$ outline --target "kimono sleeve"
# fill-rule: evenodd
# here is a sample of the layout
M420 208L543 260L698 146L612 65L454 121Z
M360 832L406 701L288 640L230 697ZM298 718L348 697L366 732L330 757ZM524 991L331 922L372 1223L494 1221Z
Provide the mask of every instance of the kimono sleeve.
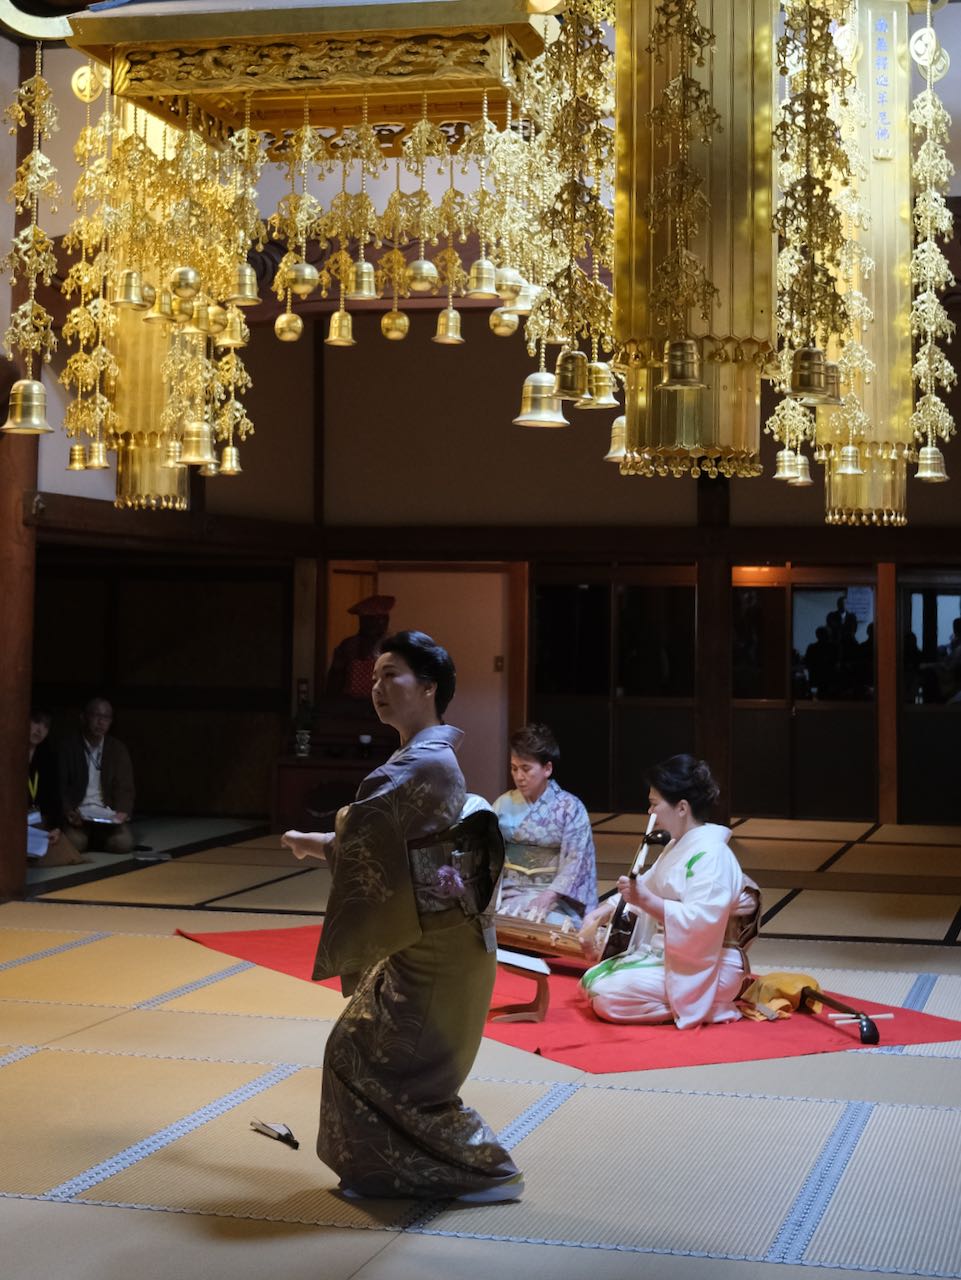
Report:
M409 761L400 756L374 772L362 784L355 802L339 811L331 854L332 888L314 969L314 979L358 974L385 957L415 942L421 934L408 858L407 841L447 827L458 817L463 800L463 779L450 750L419 752Z
M590 820L584 805L574 796L565 793L562 801L564 808L558 870L552 886L555 892L569 899L584 912L593 908L597 902L596 857Z
M740 890L740 876L736 861L726 846L720 849L697 851L681 866L678 902L665 897L664 904L665 915L664 926L665 951L668 967L675 973L695 974L715 966L721 951L726 927L731 908Z

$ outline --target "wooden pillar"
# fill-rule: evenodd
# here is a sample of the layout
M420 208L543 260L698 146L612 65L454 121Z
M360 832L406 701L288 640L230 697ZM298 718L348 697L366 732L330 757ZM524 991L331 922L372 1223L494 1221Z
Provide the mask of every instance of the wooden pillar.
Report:
M696 620L695 753L710 765L721 791L715 819L723 823L729 822L732 770L732 606L731 567L725 537L711 538L710 531L727 528L729 521L729 483L726 479L701 476L698 480L698 524L702 537L696 565Z
M23 896L26 864L26 784L28 721L30 711L35 563L35 532L23 523L24 493L37 487L37 437L0 434L0 597L4 601L0 613L0 710L0 902ZM7 419L9 390L19 373L11 362L0 359L0 422Z
M877 587L874 632L876 670L877 760L877 815L879 823L897 823L899 790L898 767L898 642L896 580L896 564L880 562L877 567Z

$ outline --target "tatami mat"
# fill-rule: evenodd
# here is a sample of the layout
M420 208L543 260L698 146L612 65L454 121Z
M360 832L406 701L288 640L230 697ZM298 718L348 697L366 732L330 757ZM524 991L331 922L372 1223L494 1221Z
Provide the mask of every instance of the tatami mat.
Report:
M961 1265L961 1214L957 1213L961 1183L961 1113L921 1106L873 1108L858 1142L803 1256L807 1263L854 1267L861 1271L894 1272L934 1276L956 1275Z
M923 1004L923 1011L938 1016L961 1020L961 977L953 975L941 975L934 978L933 984Z
M0 904L0 930L7 928L63 929L68 927L94 932L109 932L168 936L180 924L188 931L255 930L317 923L310 915L298 920L286 914L274 916L233 911L193 909L179 911L160 908L132 907L120 905L94 905L57 902L46 898L36 901Z
M737 838L792 839L819 840L845 842L860 839L870 830L872 823L820 820L793 820L748 818L736 828Z
M198 1280L264 1280L264 1276L295 1280L365 1280L362 1269L397 1238L393 1232L327 1228L321 1234L314 1225L283 1224L189 1214L151 1213L135 1209L53 1203L33 1200L7 1200L2 1203L4 1273L12 1280L68 1280L168 1280L176 1275ZM391 1280L426 1280L427 1273L392 1272ZM554 1273L549 1280L574 1280ZM476 1280L460 1271L458 1280Z
M610 812L590 812L587 814L592 825L606 822L612 815Z
M837 841L780 840L774 839L742 838L737 834L729 843L743 869L814 871L837 852L843 845Z
M39 952L58 947L71 945L83 940L86 935L82 932L51 931L23 929L19 930L0 929L0 965L9 965Z
M45 1045L65 1039L83 1030L98 1026L104 1026L126 1010L119 1006L105 1006L97 1007L73 1004L31 1003L22 998L18 1000L0 1000L0 1034L10 1043L22 1045Z
M226 896L219 901L224 907L235 909L306 912L321 913L325 911L330 890L330 872L325 866L314 869L295 871L287 878L246 891Z
M55 891L43 896L48 899L87 902L185 905L202 904L210 899L246 889L271 878L278 873L262 866L249 867L187 864L182 860L143 868L132 872ZM290 874L297 873L294 866Z
M240 849L251 848L255 848L276 849L280 840L280 834L267 833L263 835L242 841L236 842L232 842L232 847Z
M961 887L961 847L950 847L922 845L862 843L852 846L831 866L830 871L849 873L872 873L880 875L957 876Z
M337 991L268 969L254 967L173 999L158 1007L185 1012L259 1014L267 1016L330 1019L338 1017L343 1008L343 997ZM231 963L231 957L212 952L198 944L184 942L198 952L215 956L225 967Z
M622 833L635 833L640 837L645 833L649 817L647 813L623 813L614 815L604 821L597 834Z
M789 901L764 927L771 932L833 937L880 937L942 941L961 905L961 893L955 896L843 892L805 890Z
M883 824L867 838L872 842L885 843L930 844L952 845L961 849L961 826L932 826L916 824Z
M46 1049L3 1067L2 1082L5 1115L23 1117L23 1124L5 1123L0 1130L0 1190L7 1193L42 1194L219 1097L263 1074L263 1067L219 1063L189 1062L132 1057L120 1058L96 1054L70 1054L56 1050Z
M122 1011L119 1016L76 1028L58 1040L58 1047L64 1049L222 1060L272 1064L287 1063L319 1067L332 1021L301 1017L287 1018L263 1013L252 1015L179 1012L161 1008L157 1009Z
M294 857L289 849L279 847L279 840L275 847L257 846L227 846L213 848L182 856L177 860L179 865L208 864L239 866L258 866L275 867L281 870L296 870L301 865Z
M85 1193L87 1199L274 1220L384 1228L411 1217L412 1201L348 1201L332 1193L338 1178L318 1160L314 1150L322 1073L315 1069L304 1069L197 1129L117 1175L107 1178ZM495 1130L501 1129L545 1093L546 1085L469 1080L462 1091L466 1103L476 1107ZM289 1125L301 1144L297 1152L251 1131L248 1123L254 1117Z
M763 1255L800 1190L807 1172L840 1117L841 1103L791 1099L720 1097L697 1094L583 1089L572 1095L512 1152L524 1173L528 1191L518 1205L477 1208L468 1222L454 1209L429 1224L432 1229L655 1250ZM731 1145L735 1140L740 1149L751 1152L732 1177Z
M628 833L603 833L595 830L594 837L595 852L597 863L623 868L623 872L629 871L640 844L641 836ZM646 861L652 861L658 851L648 847Z
M128 935L113 935L79 947L0 973L0 998L17 997L61 1003L67 1000L81 1004L131 1006L226 970L236 961L178 937L132 937Z

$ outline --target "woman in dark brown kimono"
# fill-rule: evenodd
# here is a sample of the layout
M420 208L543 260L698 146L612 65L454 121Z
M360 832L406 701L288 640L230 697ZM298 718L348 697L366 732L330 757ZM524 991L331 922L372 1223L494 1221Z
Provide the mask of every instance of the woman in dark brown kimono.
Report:
M454 668L446 651L421 632L400 632L384 640L375 668L372 701L379 718L400 733L400 749L361 783L355 802L338 812L335 833L287 832L282 841L299 857L326 857L332 869L332 888L314 971L316 980L339 974L350 1002L330 1034L325 1052L318 1154L340 1177L343 1193L375 1197L453 1198L470 1203L517 1199L524 1187L520 1173L483 1120L458 1097L479 1047L493 987L496 949L491 913L494 888L504 858L495 815L476 797L465 807L464 779L454 755L463 734L440 720L456 686Z

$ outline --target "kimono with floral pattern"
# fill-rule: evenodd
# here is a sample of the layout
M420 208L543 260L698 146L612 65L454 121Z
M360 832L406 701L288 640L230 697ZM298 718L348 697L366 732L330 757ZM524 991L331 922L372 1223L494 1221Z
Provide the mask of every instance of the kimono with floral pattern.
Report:
M596 858L589 816L582 802L551 779L540 797L532 805L516 789L501 795L493 804L506 844L506 861L501 893L501 909L525 913L527 902L549 887L559 896L559 912L580 922L585 914L597 905Z
M465 810L464 781L454 753L463 735L451 726L436 726L418 733L360 785L356 801L339 812L331 854L332 890L315 966L315 978L339 974L352 999L329 1035L325 1053L317 1153L349 1189L368 1196L444 1198L493 1187L517 1176L517 1167L478 1114L464 1105L458 1093L476 1057L489 1007L496 963L488 908L504 851L492 813L486 828L475 797ZM441 835L471 809L472 830L480 832L463 856Z

